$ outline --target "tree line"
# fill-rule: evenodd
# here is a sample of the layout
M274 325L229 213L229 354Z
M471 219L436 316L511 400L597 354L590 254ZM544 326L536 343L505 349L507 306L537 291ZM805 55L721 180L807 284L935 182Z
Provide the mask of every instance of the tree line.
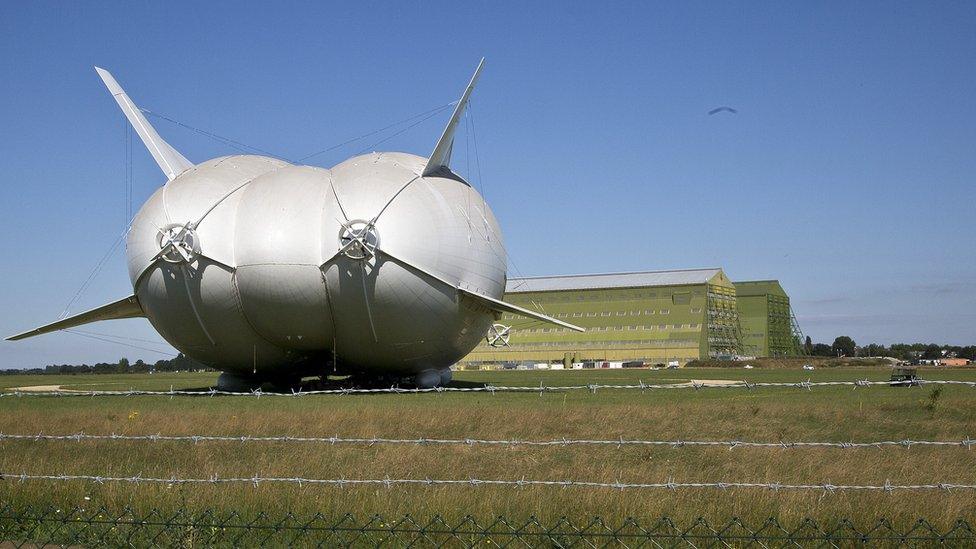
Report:
M0 374L8 375L23 374L89 374L147 373L155 371L165 372L199 370L209 370L209 367L180 353L173 359L156 361L155 363L147 363L140 359L133 363L123 357L118 362L74 365L69 364L49 365L43 368L8 369L0 370Z
M807 336L804 345L804 351L806 355L832 357L838 356L855 357L890 357L905 361L916 359L932 360L949 357L965 358L976 362L976 346L964 346L942 345L930 343L896 343L889 346L873 343L859 346L850 336L838 336L831 345L823 343L813 343L811 337Z

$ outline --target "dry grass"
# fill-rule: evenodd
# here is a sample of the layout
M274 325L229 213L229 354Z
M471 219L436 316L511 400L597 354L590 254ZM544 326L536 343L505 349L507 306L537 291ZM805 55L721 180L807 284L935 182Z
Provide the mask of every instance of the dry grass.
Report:
M596 438L795 440L964 439L976 432L976 390L949 386L930 407L930 388L728 390L520 394L447 394L316 397L296 399L127 397L123 398L0 398L0 430L9 433L129 433L487 438L509 439ZM634 482L738 481L851 484L976 482L976 454L963 448L815 449L550 447L353 446L291 443L6 442L0 442L0 470L8 472L199 477L260 476L326 478L434 478L563 479ZM0 482L0 501L36 504L235 509L240 512L274 511L401 515L552 516L657 517L727 519L734 515L756 522L771 515L792 523L808 515L820 520L846 516L862 523L882 517L904 522L923 517L940 524L976 516L973 492L864 493L778 492L751 489L622 491L612 489L448 487L340 488L317 486L138 486L118 484L15 482ZM607 382L611 376L638 376L647 381L664 377L717 377L713 371L689 372L577 372L470 374L471 379L494 375L502 382L523 381L519 384ZM738 378L805 380L807 372L735 372ZM832 371L833 379L884 378L886 370ZM115 382L136 384L139 380L123 379ZM51 383L42 377L35 384Z

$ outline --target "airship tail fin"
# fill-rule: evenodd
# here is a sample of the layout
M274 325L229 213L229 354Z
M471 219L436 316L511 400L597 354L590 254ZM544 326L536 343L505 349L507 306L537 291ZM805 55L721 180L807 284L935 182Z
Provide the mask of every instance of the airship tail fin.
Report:
M125 298L34 329L23 333L7 337L7 341L19 340L47 333L103 320L122 319L129 318L144 317L145 315L136 296L132 295Z
M149 151L168 179L172 179L181 173L193 167L195 165L187 159L161 138L114 78L107 70L95 66L96 71Z
M453 146L455 132L461 117L463 115L471 94L481 73L484 63L484 58L482 58L456 106L448 123L434 149L422 173L423 176L428 176L449 165Z
M475 292L461 288L459 288L459 291L480 301L491 309L501 312L508 312L517 315L561 326L575 331L584 332L584 328L559 320L537 312L533 311Z

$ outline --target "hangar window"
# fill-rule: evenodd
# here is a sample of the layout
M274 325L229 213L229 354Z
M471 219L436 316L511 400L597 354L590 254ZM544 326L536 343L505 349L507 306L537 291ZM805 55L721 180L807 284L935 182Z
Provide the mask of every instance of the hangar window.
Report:
M601 316L606 317L612 316L611 315L611 313L606 311L602 312L601 311Z
M646 315L654 315L655 313L655 311L653 310L645 310L644 313Z
M574 312L572 316L575 317L581 317L582 315L582 313L580 312Z
M698 307L696 308L691 308L690 312L693 313L700 313L702 312L702 308Z
M616 314L616 316L626 316L627 312L625 311L617 311Z
M660 312L660 314L669 314L670 312L670 310L668 309L661 309Z
M595 312L587 312L586 315L588 317L593 317L597 316L597 313Z

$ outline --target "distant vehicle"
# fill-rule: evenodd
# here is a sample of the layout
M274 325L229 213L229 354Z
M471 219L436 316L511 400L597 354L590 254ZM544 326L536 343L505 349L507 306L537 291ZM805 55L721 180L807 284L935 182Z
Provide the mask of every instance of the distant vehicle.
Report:
M667 368L670 369L677 369L680 365L678 361L669 361L667 364Z
M755 367L750 364L746 364L744 367L744 369L755 369L753 368Z
M917 374L917 368L905 367L894 367L889 380L891 386L920 386L920 379Z
M803 371L804 370L811 371L815 369L814 365L806 364L802 366Z

